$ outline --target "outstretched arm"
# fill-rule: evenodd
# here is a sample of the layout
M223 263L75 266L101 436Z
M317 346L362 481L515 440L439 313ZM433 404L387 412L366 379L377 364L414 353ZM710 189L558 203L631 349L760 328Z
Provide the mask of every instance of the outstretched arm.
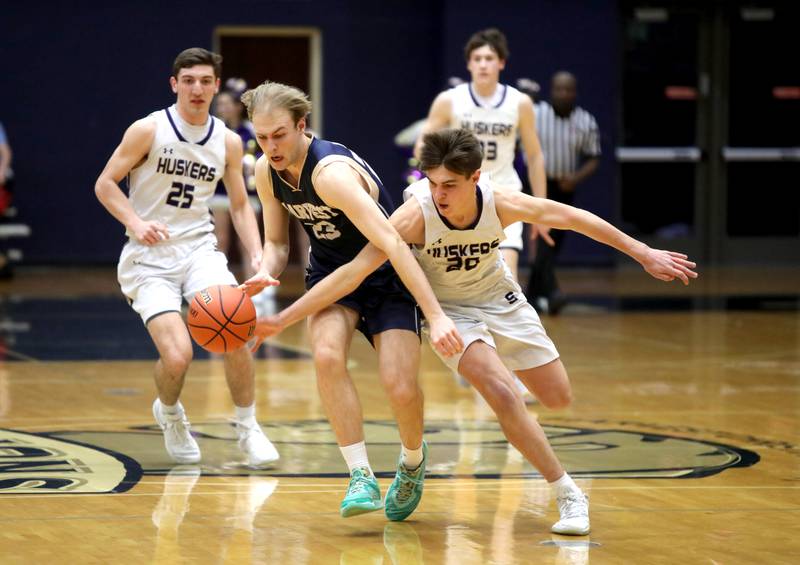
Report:
M671 251L656 250L622 232L604 220L588 211L549 200L537 198L517 192L508 192L495 190L495 198L498 215L504 226L517 221L523 221L529 223L540 223L558 229L570 229L614 248L632 257L653 277L665 281L671 281L677 278L688 286L690 278L697 278L698 274L692 270L697 265L684 254Z
M432 339L436 344L440 328L447 337L442 342L447 343L457 339L457 331L454 324L443 312L423 272L404 240L390 222L386 218L367 191L360 176L345 163L335 162L326 166L316 177L315 186L316 192L328 205L343 211L347 217L367 239L387 255L392 265L408 290L413 295L431 327L431 336L436 331L437 337Z
M264 338L280 332L284 328L326 307L355 290L366 277L386 261L388 255L372 243L368 243L353 260L337 269L318 283L296 302L275 316L259 320L256 330L257 339L256 348ZM433 297L434 306L440 313L438 317L433 319L423 310L430 325L430 337L432 345L444 355L449 356L463 350L463 343L453 323L441 310L438 301ZM413 198L402 205L390 219L390 225L403 241L414 243L424 241L424 221L418 203ZM403 243L404 250L411 256L415 266L422 272L407 246ZM433 294L429 284L422 274L424 285Z
M345 296L356 290L366 277L386 261L386 255L369 242L354 259L338 268L315 285L300 298L283 310L275 315L257 319L255 333L256 340L251 349L255 351L266 338L276 335L289 326L329 306Z

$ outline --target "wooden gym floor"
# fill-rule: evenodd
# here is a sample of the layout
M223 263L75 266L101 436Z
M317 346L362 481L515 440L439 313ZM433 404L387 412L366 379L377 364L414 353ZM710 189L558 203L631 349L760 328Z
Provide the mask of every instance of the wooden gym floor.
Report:
M294 326L259 352L257 363L257 407L259 419L283 456L274 470L252 472L239 465L228 418L233 414L220 360L197 352L182 397L205 457L201 466L171 466L150 413L154 351L143 327L118 294L113 269L52 270L28 268L0 286L0 336L4 344L0 366L0 563L337 563L341 564L616 563L796 563L800 552L800 295L800 269L728 269L705 272L694 286L664 285L637 271L565 271L561 280L572 301L561 316L542 318L569 370L575 394L574 405L561 413L530 406L547 431L563 463L591 497L592 535L573 539L548 533L558 514L546 484L504 439L489 408L469 389L460 387L425 345L420 379L426 395L427 438L432 448L425 493L419 509L404 523L390 523L381 512L343 520L337 513L347 474L318 400L303 325ZM391 415L376 378L374 357L366 340L356 339L350 367L362 399L370 457L385 494L399 450ZM281 304L299 292L299 275L294 271L281 291Z

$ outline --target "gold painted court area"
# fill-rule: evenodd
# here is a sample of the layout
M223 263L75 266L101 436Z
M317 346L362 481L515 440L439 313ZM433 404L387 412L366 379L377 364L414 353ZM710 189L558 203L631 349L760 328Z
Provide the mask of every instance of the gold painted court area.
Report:
M797 306L798 272L711 272L690 289L644 280L642 273L572 272L564 274L564 290L576 298L560 316L542 318L570 373L576 400L569 409L557 412L531 405L567 469L590 496L591 536L571 537L549 534L558 512L547 485L505 440L488 406L470 389L462 388L425 345L420 379L426 396L426 437L431 448L425 492L418 510L403 523L390 522L379 512L343 520L337 511L347 484L345 467L319 403L303 325L293 326L258 354L257 366L257 414L282 456L278 467L254 472L241 466L229 418L233 412L220 359L199 358L191 366L182 398L204 456L200 466L172 466L149 410L155 394L151 374L155 356L124 354L148 342L145 330L115 291L112 271L95 271L25 272L0 287L4 360L0 362L0 563L118 563L441 564L797 563L800 550L800 324ZM369 344L359 336L353 344L351 370L362 400L370 458L385 495L396 465L399 443ZM299 286L286 285L287 299Z

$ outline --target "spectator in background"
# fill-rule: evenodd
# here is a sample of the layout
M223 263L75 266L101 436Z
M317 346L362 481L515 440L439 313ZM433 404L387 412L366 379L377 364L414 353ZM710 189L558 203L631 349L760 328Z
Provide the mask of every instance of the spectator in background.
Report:
M242 141L243 149L243 174L251 205L258 216L261 210L261 205L256 193L254 172L256 159L262 155L256 141L253 127L250 121L246 119L244 106L239 98L247 88L246 82L240 78L230 78L225 83L225 89L216 96L215 103L215 112L228 128L238 134ZM235 236L230 210L230 201L226 190L221 181L208 206L214 214L215 233L217 238L219 250L230 259L232 254L234 241L238 242L238 249L241 262L242 278L246 280L255 274L248 260L248 254L243 242ZM252 298L260 316L274 311L275 288L269 287Z
M5 186L7 182L12 176L12 172L10 167L12 158L12 153L5 130L4 129L2 123L0 123L0 186Z
M551 103L543 101L536 105L536 125L544 156L547 181L547 197L558 202L573 205L576 187L592 175L597 169L601 152L598 127L595 118L588 112L576 104L577 94L577 82L575 76L566 71L558 71L551 79ZM554 270L556 259L566 232L554 229L551 233L555 246L537 244L536 253L526 293L539 313L557 314L566 302L559 289Z
M13 177L13 173L11 169L12 151L5 131L1 122L0 125L0 217L4 216L8 210L11 203L12 193L11 186ZM0 252L0 279L12 278L13 274L9 260L3 248Z

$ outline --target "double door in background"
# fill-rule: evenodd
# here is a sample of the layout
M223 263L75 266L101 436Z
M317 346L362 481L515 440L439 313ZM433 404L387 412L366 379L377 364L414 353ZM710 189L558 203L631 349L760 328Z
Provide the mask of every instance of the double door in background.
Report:
M765 263L800 263L800 68L797 35L800 24L800 5L790 2L747 4L713 2L656 7L629 2L621 4L621 126L616 153L619 170L619 214L625 229L655 246L682 249L708 264Z

